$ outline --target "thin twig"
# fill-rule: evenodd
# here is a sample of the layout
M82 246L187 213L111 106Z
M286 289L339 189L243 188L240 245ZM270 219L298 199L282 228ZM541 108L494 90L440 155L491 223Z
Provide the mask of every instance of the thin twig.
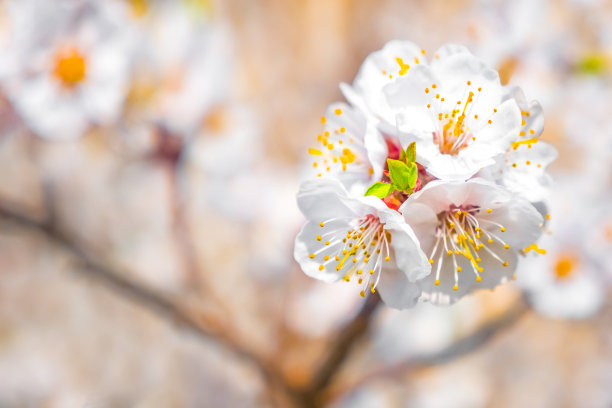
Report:
M191 239L191 232L189 228L189 224L186 218L187 213L182 192L180 188L179 171L179 162L174 163L170 162L166 165L168 175L170 190L169 192L170 208L173 232L176 244L178 250L186 272L188 282L194 289L209 291L209 288L203 288L200 273L200 269L196 250Z
M518 321L529 309L524 300L520 299L503 314L491 320L480 327L476 331L461 338L441 350L427 355L415 356L406 360L376 370L348 384L342 385L337 390L332 390L325 396L327 401L336 399L369 382L389 378L396 378L413 371L443 364L473 352L485 344L498 334Z

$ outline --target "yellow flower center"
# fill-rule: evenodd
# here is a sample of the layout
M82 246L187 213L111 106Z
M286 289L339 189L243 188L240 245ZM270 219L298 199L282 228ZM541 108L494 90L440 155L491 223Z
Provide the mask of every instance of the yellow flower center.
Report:
M561 255L557 260L554 267L555 277L559 280L566 280L572 277L575 273L577 265L577 260L574 256L568 255Z
M86 75L86 61L84 56L76 49L74 48L67 51L61 52L57 55L53 74L57 79L61 81L64 86L71 88L83 81Z

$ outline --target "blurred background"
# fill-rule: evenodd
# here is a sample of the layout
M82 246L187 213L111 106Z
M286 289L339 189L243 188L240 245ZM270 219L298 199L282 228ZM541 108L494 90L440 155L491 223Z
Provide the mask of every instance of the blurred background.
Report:
M0 0L0 407L256 407L283 406L394 407L612 407L612 265L612 2L605 0L411 0L175 0ZM294 198L327 105L342 98L337 84L352 81L365 57L393 38L413 41L431 53L447 41L462 44L500 71L501 82L521 86L529 100L536 99L544 106L546 124L543 138L559 150L559 159L549 168L555 180L545 258L524 260L515 283L470 296L447 308L422 305L409 311L370 310L353 287L320 283L305 277L292 257L293 241L303 221Z

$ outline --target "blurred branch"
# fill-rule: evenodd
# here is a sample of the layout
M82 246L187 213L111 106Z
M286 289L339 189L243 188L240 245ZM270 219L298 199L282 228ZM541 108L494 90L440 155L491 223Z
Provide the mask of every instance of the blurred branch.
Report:
M187 274L187 279L189 283L197 289L202 289L202 285L198 260L196 250L191 238L189 226L186 216L186 210L182 192L180 186L178 162L174 163L167 164L170 189L170 208L173 232L176 240L176 244Z
M522 297L501 315L484 324L475 331L459 339L445 348L433 353L414 357L376 370L346 385L340 387L336 390L330 390L326 396L326 400L334 400L369 382L387 378L398 377L415 370L426 368L443 364L471 353L487 343L498 334L518 321L529 309Z
M81 265L80 271L87 272L87 276L110 289L113 293L117 294L130 301L153 311L204 340L214 340L236 356L247 361L256 367L269 386L273 385L275 390L280 391L286 398L293 399L294 394L270 364L251 350L246 347L236 338L231 334L224 330L223 325L219 320L213 319L183 304L152 289L132 281L116 271L98 263L76 244L52 222L37 220L21 214L5 206L0 206L0 216L24 228L42 233L45 237L71 254Z
M308 387L300 393L303 401L302 406L307 407L317 407L322 406L321 395L332 382L350 353L357 343L367 331L369 327L375 312L381 301L377 292L368 296L358 314L346 325L340 330L332 345L330 346L330 350L320 367L316 370Z

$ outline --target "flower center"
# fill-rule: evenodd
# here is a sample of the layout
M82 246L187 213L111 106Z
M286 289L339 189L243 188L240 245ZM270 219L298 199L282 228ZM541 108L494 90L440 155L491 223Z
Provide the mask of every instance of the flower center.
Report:
M60 52L56 57L55 65L53 73L55 77L61 81L64 86L71 88L75 86L85 78L86 74L86 64L85 57L75 48L66 51Z
M443 114L441 111L438 115L438 121L441 122L442 129L435 132L433 136L435 145L437 144L441 153L445 154L456 155L460 151L467 146L471 134L465 126L466 111L468 107L473 101L474 93L470 91L466 100L463 106L463 110L455 108L449 113ZM461 101L457 101L457 105L461 105ZM461 112L459 116L456 115Z
M148 5L147 0L128 0L132 14L135 18L139 18L144 16L148 11Z
M428 262L436 264L435 285L439 285L443 262L452 262L454 270L454 283L453 290L458 290L459 274L463 269L458 264L457 258L461 256L468 260L478 283L482 280L481 275L484 269L481 265L480 250L484 250L492 257L501 263L504 267L508 266L508 262L502 259L488 244L500 243L505 250L511 247L493 231L498 228L501 233L506 231L502 225L479 216L482 210L479 206L452 206L447 210L438 214L439 223L435 231L436 241ZM492 213L492 209L486 209L486 213Z
M370 175L373 175L373 170L366 162L362 160L358 152L365 151L365 147L361 139L352 137L344 126L339 128L325 131L317 136L317 142L321 144L321 149L309 148L308 153L318 159L311 165L321 171L316 175L321 178L324 171L328 172L343 171L366 172ZM342 109L336 109L334 113L338 116L343 114ZM325 117L321 117L321 123L325 124L327 121ZM349 170L349 165L353 166Z
M360 293L363 298L367 290L373 293L380 278L383 262L390 260L390 250L391 234L384 229L384 225L380 222L379 218L373 215L368 215L353 221L354 228L347 231L343 227L334 228L335 219L319 223L325 232L321 235L316 237L317 241L324 241L325 247L316 254L310 254L311 259L322 256L324 262L320 264L319 270L334 266L336 271L342 271L345 282L350 282L353 277L357 278L357 282L362 288Z
M444 96L440 94L437 84L432 84L431 87L427 87L424 91L429 97L426 107L432 116L432 120L436 125L437 129L433 133L433 141L438 147L441 154L456 155L471 143L477 139L471 130L467 122L479 121L479 115L474 112L474 106L477 101L478 96L482 91L482 87L476 87L471 81L467 81L467 87L465 88L464 95L459 101L449 100ZM480 118L481 121L486 121L487 124L492 124L491 116L498 111L493 108L493 112L489 118Z
M557 260L555 264L554 270L556 279L560 281L566 280L571 278L575 274L577 265L577 260L574 256L566 255L561 255Z

